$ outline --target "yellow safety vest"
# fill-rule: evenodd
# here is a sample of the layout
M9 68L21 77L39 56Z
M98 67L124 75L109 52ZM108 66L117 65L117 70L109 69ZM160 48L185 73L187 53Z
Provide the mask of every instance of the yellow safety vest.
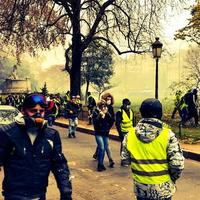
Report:
M133 179L137 182L145 184L158 184L170 181L171 179L168 170L167 153L167 149L169 137L169 133L170 129L166 128L163 128L163 129L157 138L155 138L152 142L146 143L143 142L138 139L135 133L135 128L128 133L127 140L127 150L130 152L131 156L131 167L133 175Z
M121 131L124 132L129 132L131 128L132 130L133 128L133 112L130 108L130 119L128 116L126 112L122 109L120 110L122 114L122 116Z

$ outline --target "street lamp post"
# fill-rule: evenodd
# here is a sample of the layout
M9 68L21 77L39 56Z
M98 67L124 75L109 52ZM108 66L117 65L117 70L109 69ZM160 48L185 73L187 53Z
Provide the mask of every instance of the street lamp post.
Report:
M158 99L158 65L159 59L161 56L162 48L163 44L160 42L158 37L154 38L157 40L152 44L152 48L153 58L157 59L156 60L156 68L155 83L155 98Z

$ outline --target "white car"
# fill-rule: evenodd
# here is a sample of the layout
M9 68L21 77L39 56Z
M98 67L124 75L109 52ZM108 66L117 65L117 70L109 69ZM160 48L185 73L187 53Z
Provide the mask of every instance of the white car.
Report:
M18 109L12 106L6 105L0 105L0 125L10 124L10 123L14 122L15 117L20 113Z

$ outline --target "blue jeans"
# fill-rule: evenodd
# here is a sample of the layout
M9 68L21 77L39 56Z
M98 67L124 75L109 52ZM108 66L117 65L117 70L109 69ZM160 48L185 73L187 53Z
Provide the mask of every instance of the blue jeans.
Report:
M73 135L74 134L75 136L76 129L78 125L78 118L76 117L74 118L69 118L69 135Z
M98 153L97 152L98 163L99 165L103 165L104 158L105 154L105 151L109 150L108 149L108 141L109 141L108 137L99 135L95 135L95 138L97 143Z
M55 121L55 117L53 116L49 116L48 119L48 124L49 126L53 126L53 125Z

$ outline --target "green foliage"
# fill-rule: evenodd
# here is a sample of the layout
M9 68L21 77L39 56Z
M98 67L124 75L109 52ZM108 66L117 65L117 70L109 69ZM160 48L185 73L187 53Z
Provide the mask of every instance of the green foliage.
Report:
M179 39L193 42L198 43L196 44L200 45L200 12L200 4L198 1L197 4L192 7L191 12L191 18L189 20L188 24L184 27L183 28L178 30L175 36L175 39Z
M111 49L106 46L100 45L102 44L91 43L91 44L85 52L84 52L82 61L81 72L82 76L81 83L84 84L89 81L89 82L94 84L97 85L101 85L102 83L103 82L108 83L109 78L113 75L112 57L112 53Z
M113 69L112 52L110 48L101 44L97 43L91 43L91 44L85 52L84 52L82 61L81 70L81 83L82 85L86 83L87 84L87 88L89 88L89 84L91 83L99 88L103 89L103 87L105 92L105 88L110 89L106 87L110 87L109 84L109 80L112 76L114 72Z

